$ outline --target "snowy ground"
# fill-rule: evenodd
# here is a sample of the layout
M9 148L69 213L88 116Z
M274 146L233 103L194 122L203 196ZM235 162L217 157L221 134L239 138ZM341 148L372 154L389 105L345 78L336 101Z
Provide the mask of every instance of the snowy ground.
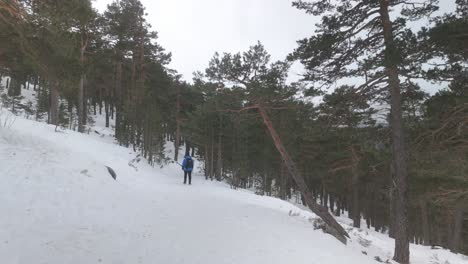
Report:
M314 229L310 221L312 214L289 203L273 198L258 196L246 191L236 191L223 184L205 181L199 173L195 173L192 186L183 185L181 169L177 165L171 164L161 169L148 166L145 162L131 163L137 155L130 150L113 144L110 131L102 128L97 130L105 133L85 135L70 131L54 132L55 127L17 117L9 129L0 126L0 224L0 264L70 264L109 263L114 264L147 263L201 263L205 264L240 263L295 263L319 264L344 263L378 263L376 257L384 261L391 259L394 242L385 235L366 229L352 229L345 218L338 219L350 231L351 239L346 247L330 236ZM453 254L445 250L411 245L412 263L420 264L437 263L445 264L468 263L467 256ZM117 173L117 182L112 179L105 166L111 166Z

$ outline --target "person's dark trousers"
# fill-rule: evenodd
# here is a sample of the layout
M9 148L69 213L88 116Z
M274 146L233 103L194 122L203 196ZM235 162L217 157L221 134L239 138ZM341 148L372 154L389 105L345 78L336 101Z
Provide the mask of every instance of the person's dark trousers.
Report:
M189 171L184 171L184 183L185 185L187 181L187 177L188 175L189 183L190 185L191 183L191 173L193 172Z

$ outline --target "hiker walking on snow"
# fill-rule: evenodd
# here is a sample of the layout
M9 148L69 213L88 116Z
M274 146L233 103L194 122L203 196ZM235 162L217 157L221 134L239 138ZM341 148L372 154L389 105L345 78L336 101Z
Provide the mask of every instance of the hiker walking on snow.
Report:
M190 186L191 184L191 176L193 168L194 162L191 156L187 153L184 158L182 165L182 169L184 170L184 184L188 183L187 182L187 175L189 180L188 182Z

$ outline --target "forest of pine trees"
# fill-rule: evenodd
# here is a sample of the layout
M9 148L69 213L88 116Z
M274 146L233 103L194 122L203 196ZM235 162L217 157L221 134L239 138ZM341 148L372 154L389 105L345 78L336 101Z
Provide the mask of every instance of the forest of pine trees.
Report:
M260 194L304 202L307 195L291 174L290 167L275 145L279 139L312 196L322 208L337 216L347 212L357 228L363 223L396 239L394 259L402 264L409 261L408 243L443 246L455 252L468 253L468 0L456 0L457 10L453 13L431 18L432 24L415 32L409 24L427 18L442 4L434 0L406 1L382 0L358 1L298 0L292 6L309 14L322 17L315 34L298 42L297 48L283 61L274 61L260 42L239 53L215 53L207 68L194 74L193 82L185 82L175 70L169 68L171 54L158 44L158 36L148 23L145 9L139 0L115 0L102 14L93 9L91 0L0 0L0 77L9 77L1 97L2 108L58 126L88 133L95 115L104 115L106 126L114 129L117 143L139 152L151 165L162 164L179 156L166 157L164 146L168 140L200 159L206 179L228 182L233 188L249 188ZM300 61L305 67L303 79L293 83L287 82L291 63ZM36 104L22 102L22 88L34 90ZM265 115L279 138L272 138ZM440 88L432 95L425 92L429 86ZM390 14L391 10L399 10L398 15Z

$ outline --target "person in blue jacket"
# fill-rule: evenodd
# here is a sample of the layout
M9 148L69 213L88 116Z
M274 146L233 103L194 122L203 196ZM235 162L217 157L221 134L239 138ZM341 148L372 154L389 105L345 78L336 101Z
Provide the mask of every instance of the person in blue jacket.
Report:
M187 175L189 180L188 182L190 186L191 184L191 176L194 165L194 162L192 158L189 154L187 152L182 163L182 168L184 172L184 184L188 183L187 182Z

